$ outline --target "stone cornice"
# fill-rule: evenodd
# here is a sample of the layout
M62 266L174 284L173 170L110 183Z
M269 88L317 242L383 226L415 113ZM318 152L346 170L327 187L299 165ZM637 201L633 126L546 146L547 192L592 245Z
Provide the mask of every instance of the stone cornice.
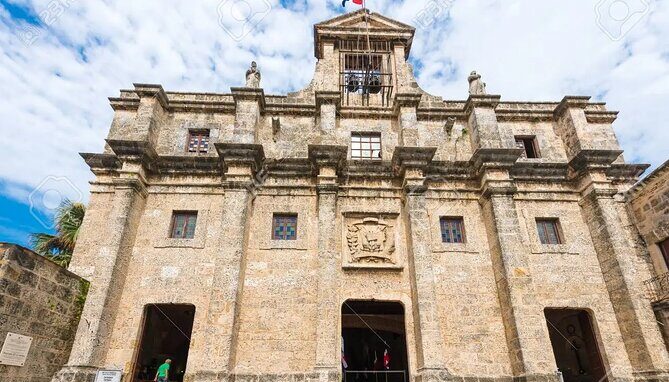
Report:
M570 168L576 173L591 169L602 168L607 168L624 152L621 150L600 150L596 149L592 150L585 149L587 150L581 150L569 163Z
M391 161L396 173L402 175L410 168L415 169L425 170L431 162L435 154L437 147L419 147L397 146L393 152L393 156Z
M214 144L220 159L226 166L235 165L249 166L254 173L259 171L265 158L262 145L256 144L224 143L216 143Z
M588 123L606 123L610 124L614 122L617 118L618 112L616 111L609 111L601 110L603 111L595 110L585 110L586 119Z
M161 85L157 84L146 84L134 83L134 90L137 95L141 98L155 98L165 110L168 108L168 103L166 94Z
M567 181L569 173L569 164L562 162L541 162L517 161L510 169L510 176L515 180L542 181Z
M348 146L332 145L308 145L308 153L309 159L315 167L328 166L333 167L340 171L345 163L348 152Z
M256 101L259 103L261 112L264 112L265 106L266 105L264 92L262 88L235 87L231 87L231 91L235 104L242 100L247 101Z
M115 170L121 167L121 162L116 155L112 154L86 153L80 153L79 155L83 158L85 162L95 174L96 170L111 171Z
M478 175L483 170L489 168L496 168L507 169L513 167L523 152L523 149L515 148L477 148L470 161L471 164Z
M116 155L118 159L124 162L140 162L147 169L151 169L158 156L157 154L149 142L145 141L123 140L107 139L106 141L109 146Z
M180 155L176 155L172 156L158 156L155 168L155 172L160 174L171 173L202 174L210 174L215 175L221 173L221 164L219 159L217 156Z
M500 101L501 97L500 95L470 95L465 104L464 109L464 113L468 115L472 112L473 108L479 108L477 107L486 108L490 108L495 109L498 105Z
M316 105L316 109L320 109L320 106L324 104L334 104L339 108L341 105L341 93L338 91L316 91L314 96Z
M556 107L553 113L555 119L557 120L566 110L570 108L575 108L584 109L589 105L590 96L565 96L561 101Z

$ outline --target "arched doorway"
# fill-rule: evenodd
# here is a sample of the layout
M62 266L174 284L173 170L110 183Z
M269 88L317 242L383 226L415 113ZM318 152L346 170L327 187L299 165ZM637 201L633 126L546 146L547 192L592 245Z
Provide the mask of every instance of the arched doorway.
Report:
M586 311L581 309L554 309L546 308L544 311L547 322L551 343L558 369L562 374L564 382L604 382L608 380L605 367L603 363L590 314Z
M405 324L404 306L397 302L363 300L348 300L342 304L342 371L344 382L409 382Z
M157 369L166 359L170 359L169 381L183 382L190 344L195 312L195 306L188 304L150 304L145 306L142 326L141 337L137 351L131 381L136 382L154 381Z

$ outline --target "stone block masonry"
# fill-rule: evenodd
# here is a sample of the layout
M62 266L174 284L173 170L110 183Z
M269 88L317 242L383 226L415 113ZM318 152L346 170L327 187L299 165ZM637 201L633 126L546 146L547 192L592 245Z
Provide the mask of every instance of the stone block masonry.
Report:
M25 248L12 244L0 243L0 349L3 345L8 332L28 336L33 338L25 365L21 366L0 365L0 382L49 382L52 377L66 362L70 353L80 315L84 302L88 283L68 270Z
M557 382L559 368L566 382L668 380L669 360L649 302L642 295L643 280L650 277L647 251L634 240L638 235L621 198L647 166L625 162L611 126L618 114L586 96L567 96L556 102L512 102L486 92L481 83L466 99L448 101L419 89L408 61L415 30L410 26L364 9L314 25L314 49L317 61L313 81L305 89L285 95L266 95L261 85L262 62L248 71L258 78L226 93L165 92L161 85L137 84L110 100L115 113L103 153L81 154L96 177L70 270L92 281L68 364L55 375L53 382L92 382L98 369L121 370L126 381L152 379L158 362L173 356L173 379L179 382L357 382L372 368L384 382ZM197 153L187 150L192 132L208 137L206 148ZM185 212L196 218L194 227L174 227L175 217ZM172 234L175 229L191 228L192 238ZM274 217L291 216L290 227Z

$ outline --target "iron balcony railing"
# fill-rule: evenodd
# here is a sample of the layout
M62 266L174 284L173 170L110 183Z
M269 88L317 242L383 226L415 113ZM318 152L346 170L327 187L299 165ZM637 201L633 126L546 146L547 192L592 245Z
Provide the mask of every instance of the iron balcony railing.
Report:
M344 370L343 377L343 382L407 382L406 377L406 370L385 370L375 371L365 370L361 371L357 370Z
M648 297L652 302L658 302L662 301L669 300L669 272L668 272L652 278L644 282L647 291Z

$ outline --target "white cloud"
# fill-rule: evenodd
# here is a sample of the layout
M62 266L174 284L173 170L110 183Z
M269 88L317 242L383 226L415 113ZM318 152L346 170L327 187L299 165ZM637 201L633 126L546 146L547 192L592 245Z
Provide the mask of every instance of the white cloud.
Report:
M113 114L105 98L118 95L118 89L131 87L133 82L159 83L169 90L228 92L230 86L240 86L249 61L256 60L263 71L263 85L267 93L285 93L308 85L315 62L312 44L313 24L343 12L339 0L298 0L285 9L277 0L270 0L273 9L248 36L236 43L218 23L218 0L192 2L69 0L70 6L48 27L42 27L40 37L27 47L18 36L25 22L11 18L7 11L0 11L0 77L4 98L0 106L0 178L9 189L0 192L24 198L14 190L35 188L45 177L66 175L83 191L91 175L77 152L100 152ZM483 74L489 90L508 100L559 100L566 94L604 95L610 109L622 111L614 126L629 159L659 164L667 158L669 135L664 116L669 100L669 3L654 1L650 10L619 43L611 40L598 27L595 17L595 1L572 0L559 2L472 0L456 0L449 12L441 14L429 30L418 28L411 57L422 68L417 81L427 90L448 99L466 98L466 75L474 68ZM425 0L404 1L368 0L370 8L410 24L429 1ZM13 3L32 6L37 12L47 9L50 0L21 0ZM349 1L347 11L358 9ZM227 23L235 21L224 14Z

